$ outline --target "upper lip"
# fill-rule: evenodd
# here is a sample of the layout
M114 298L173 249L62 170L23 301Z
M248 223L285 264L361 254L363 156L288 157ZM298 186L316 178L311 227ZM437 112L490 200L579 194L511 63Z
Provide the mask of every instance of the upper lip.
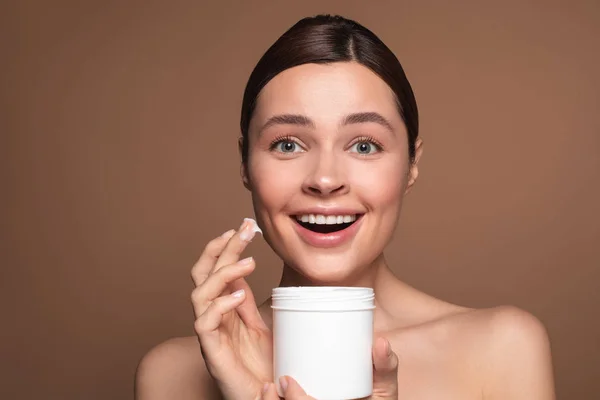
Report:
M337 215L335 216L344 215L349 215L364 214L364 211L358 210L356 208L352 208L333 206L328 207L324 206L315 206L317 207L304 208L300 210L293 212L291 215L297 216L313 214L316 215Z

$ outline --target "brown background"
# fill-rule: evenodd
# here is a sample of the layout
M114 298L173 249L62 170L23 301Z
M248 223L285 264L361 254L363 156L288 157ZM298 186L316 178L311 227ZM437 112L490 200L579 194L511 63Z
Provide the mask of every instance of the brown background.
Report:
M300 17L323 12L340 13L372 28L400 58L415 89L420 109L425 150L418 185L407 201L397 236L387 254L396 272L411 285L449 301L475 307L514 304L535 314L546 324L552 339L559 399L592 399L600 392L600 287L600 187L600 56L600 4L596 1L448 2L441 0L382 2L212 2L77 2L13 1L0 5L1 77L0 129L2 155L0 318L2 341L0 398L7 399L130 399L137 360L152 346L170 337L192 334L189 269L208 239L238 224L252 213L249 195L241 185L236 144L242 91L252 67L270 44ZM259 239L250 250L260 263L250 282L261 300L278 281L279 262Z

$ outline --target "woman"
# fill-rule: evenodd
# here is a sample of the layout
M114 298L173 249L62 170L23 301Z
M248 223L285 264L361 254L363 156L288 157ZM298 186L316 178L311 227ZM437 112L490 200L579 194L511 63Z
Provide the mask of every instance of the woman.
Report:
M374 374L374 399L554 399L553 380L548 337L538 319L512 306L478 310L451 305L420 292L398 280L387 265L382 252L394 233L404 197L416 182L423 145L418 136L418 114L413 92L396 57L372 32L353 21L336 16L319 16L300 20L272 45L256 66L247 85L242 106L240 150L242 157L242 176L245 187L251 191L255 213L265 239L284 263L280 286L332 285L373 287L376 295L373 356ZM257 230L252 220L245 220L238 231L228 231L209 243L191 272L196 286L192 294L197 337L172 339L151 350L138 366L135 394L139 400L180 399L277 399L272 376L272 349L270 300L257 307L251 291L244 279L255 267L253 259L239 257ZM309 399L293 377L283 377L281 383L287 399Z

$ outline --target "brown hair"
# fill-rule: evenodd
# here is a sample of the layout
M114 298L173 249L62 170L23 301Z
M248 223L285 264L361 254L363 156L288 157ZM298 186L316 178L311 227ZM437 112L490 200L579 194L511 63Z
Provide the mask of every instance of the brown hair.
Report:
M372 32L357 22L338 16L319 15L312 17L303 18L286 31L264 54L255 67L248 80L244 94L241 113L241 149L242 161L245 165L248 160L248 132L251 119L261 90L273 77L287 69L304 64L311 63L325 64L337 62L355 61L370 69L389 85L395 94L398 110L407 129L410 161L414 161L416 140L418 136L418 110L413 92L400 63L391 50Z

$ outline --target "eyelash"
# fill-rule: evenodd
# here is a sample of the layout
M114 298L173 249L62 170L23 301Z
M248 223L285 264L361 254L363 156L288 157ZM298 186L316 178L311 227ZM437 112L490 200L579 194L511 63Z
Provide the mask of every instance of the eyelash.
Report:
M352 146L358 143L364 142L368 142L374 145L377 149L378 152L383 151L383 145L377 140L374 137L370 136L362 136L353 141L351 145Z
M368 142L374 145L377 149L377 151L383 151L383 145L377 140L371 136L362 136L357 138L352 142L350 146L352 146L358 143L364 142ZM274 150L276 146L282 142L291 142L295 143L299 145L297 141L293 137L289 135L282 135L274 138L269 145L269 150Z
M299 144L289 135L280 135L282 136L278 136L272 140L269 146L269 150L274 150L277 145L282 142L293 142L297 144Z

